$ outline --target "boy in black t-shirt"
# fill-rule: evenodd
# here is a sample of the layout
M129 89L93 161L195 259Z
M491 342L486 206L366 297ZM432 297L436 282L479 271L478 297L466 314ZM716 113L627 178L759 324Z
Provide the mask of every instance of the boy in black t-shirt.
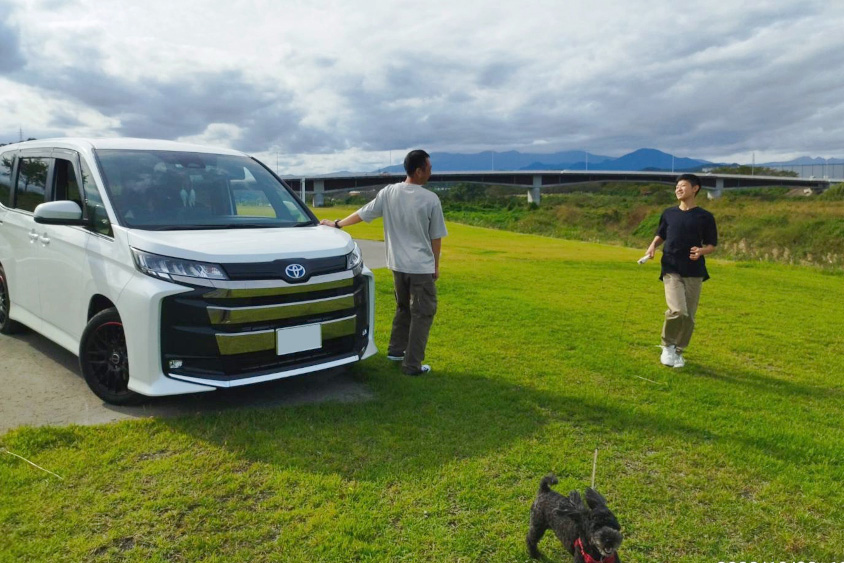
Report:
M688 346L694 327L694 319L699 300L702 282L709 278L704 256L715 251L717 244L717 230L714 216L696 205L696 196L701 186L700 179L694 174L682 174L677 180L675 191L680 206L666 209L663 213L654 239L647 250L647 255L653 259L657 246L665 242L661 264L661 279L664 283L667 306L662 334L662 352L660 361L663 365L679 368L685 365L683 351Z

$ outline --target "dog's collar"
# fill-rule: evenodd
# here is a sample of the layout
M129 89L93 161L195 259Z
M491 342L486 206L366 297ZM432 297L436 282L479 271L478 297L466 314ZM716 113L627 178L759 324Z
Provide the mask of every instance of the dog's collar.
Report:
M584 550L583 543L581 538L577 538L574 545L579 549L585 563L616 563L616 554L614 553L608 556L601 559L595 559Z

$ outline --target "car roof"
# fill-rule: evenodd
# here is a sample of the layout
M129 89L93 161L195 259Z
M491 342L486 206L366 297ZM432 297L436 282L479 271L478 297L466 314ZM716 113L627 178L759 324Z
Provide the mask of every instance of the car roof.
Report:
M92 149L147 150L175 151L233 155L244 156L243 152L221 147L211 147L202 145L163 140L135 138L73 138L67 137L28 141L8 145L0 147L0 151L11 150L21 150L31 148L65 148L77 150L83 152L88 152Z

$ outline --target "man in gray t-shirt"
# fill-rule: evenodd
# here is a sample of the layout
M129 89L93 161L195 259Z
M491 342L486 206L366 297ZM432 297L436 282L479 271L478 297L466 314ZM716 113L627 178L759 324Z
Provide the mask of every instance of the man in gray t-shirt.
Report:
M396 308L388 351L388 359L402 362L402 372L408 375L420 375L431 371L430 365L422 365L429 332L437 308L436 281L439 277L439 263L441 240L447 233L440 201L436 195L423 187L430 177L432 168L429 155L423 150L413 150L405 157L404 165L407 175L405 182L389 185L378 192L376 198L351 215L341 220L323 220L322 224L340 228L363 221L369 222L383 216L388 269L393 272L395 286Z

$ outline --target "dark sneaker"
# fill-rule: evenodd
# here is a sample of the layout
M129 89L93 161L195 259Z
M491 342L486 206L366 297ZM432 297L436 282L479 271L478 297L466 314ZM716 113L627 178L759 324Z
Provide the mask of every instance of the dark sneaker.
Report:
M403 374L410 376L418 376L426 374L432 371L430 365L422 365L420 369L416 371L407 371L403 370Z
M403 361L404 359L404 354L400 355L397 355L387 354L386 358L390 361Z

